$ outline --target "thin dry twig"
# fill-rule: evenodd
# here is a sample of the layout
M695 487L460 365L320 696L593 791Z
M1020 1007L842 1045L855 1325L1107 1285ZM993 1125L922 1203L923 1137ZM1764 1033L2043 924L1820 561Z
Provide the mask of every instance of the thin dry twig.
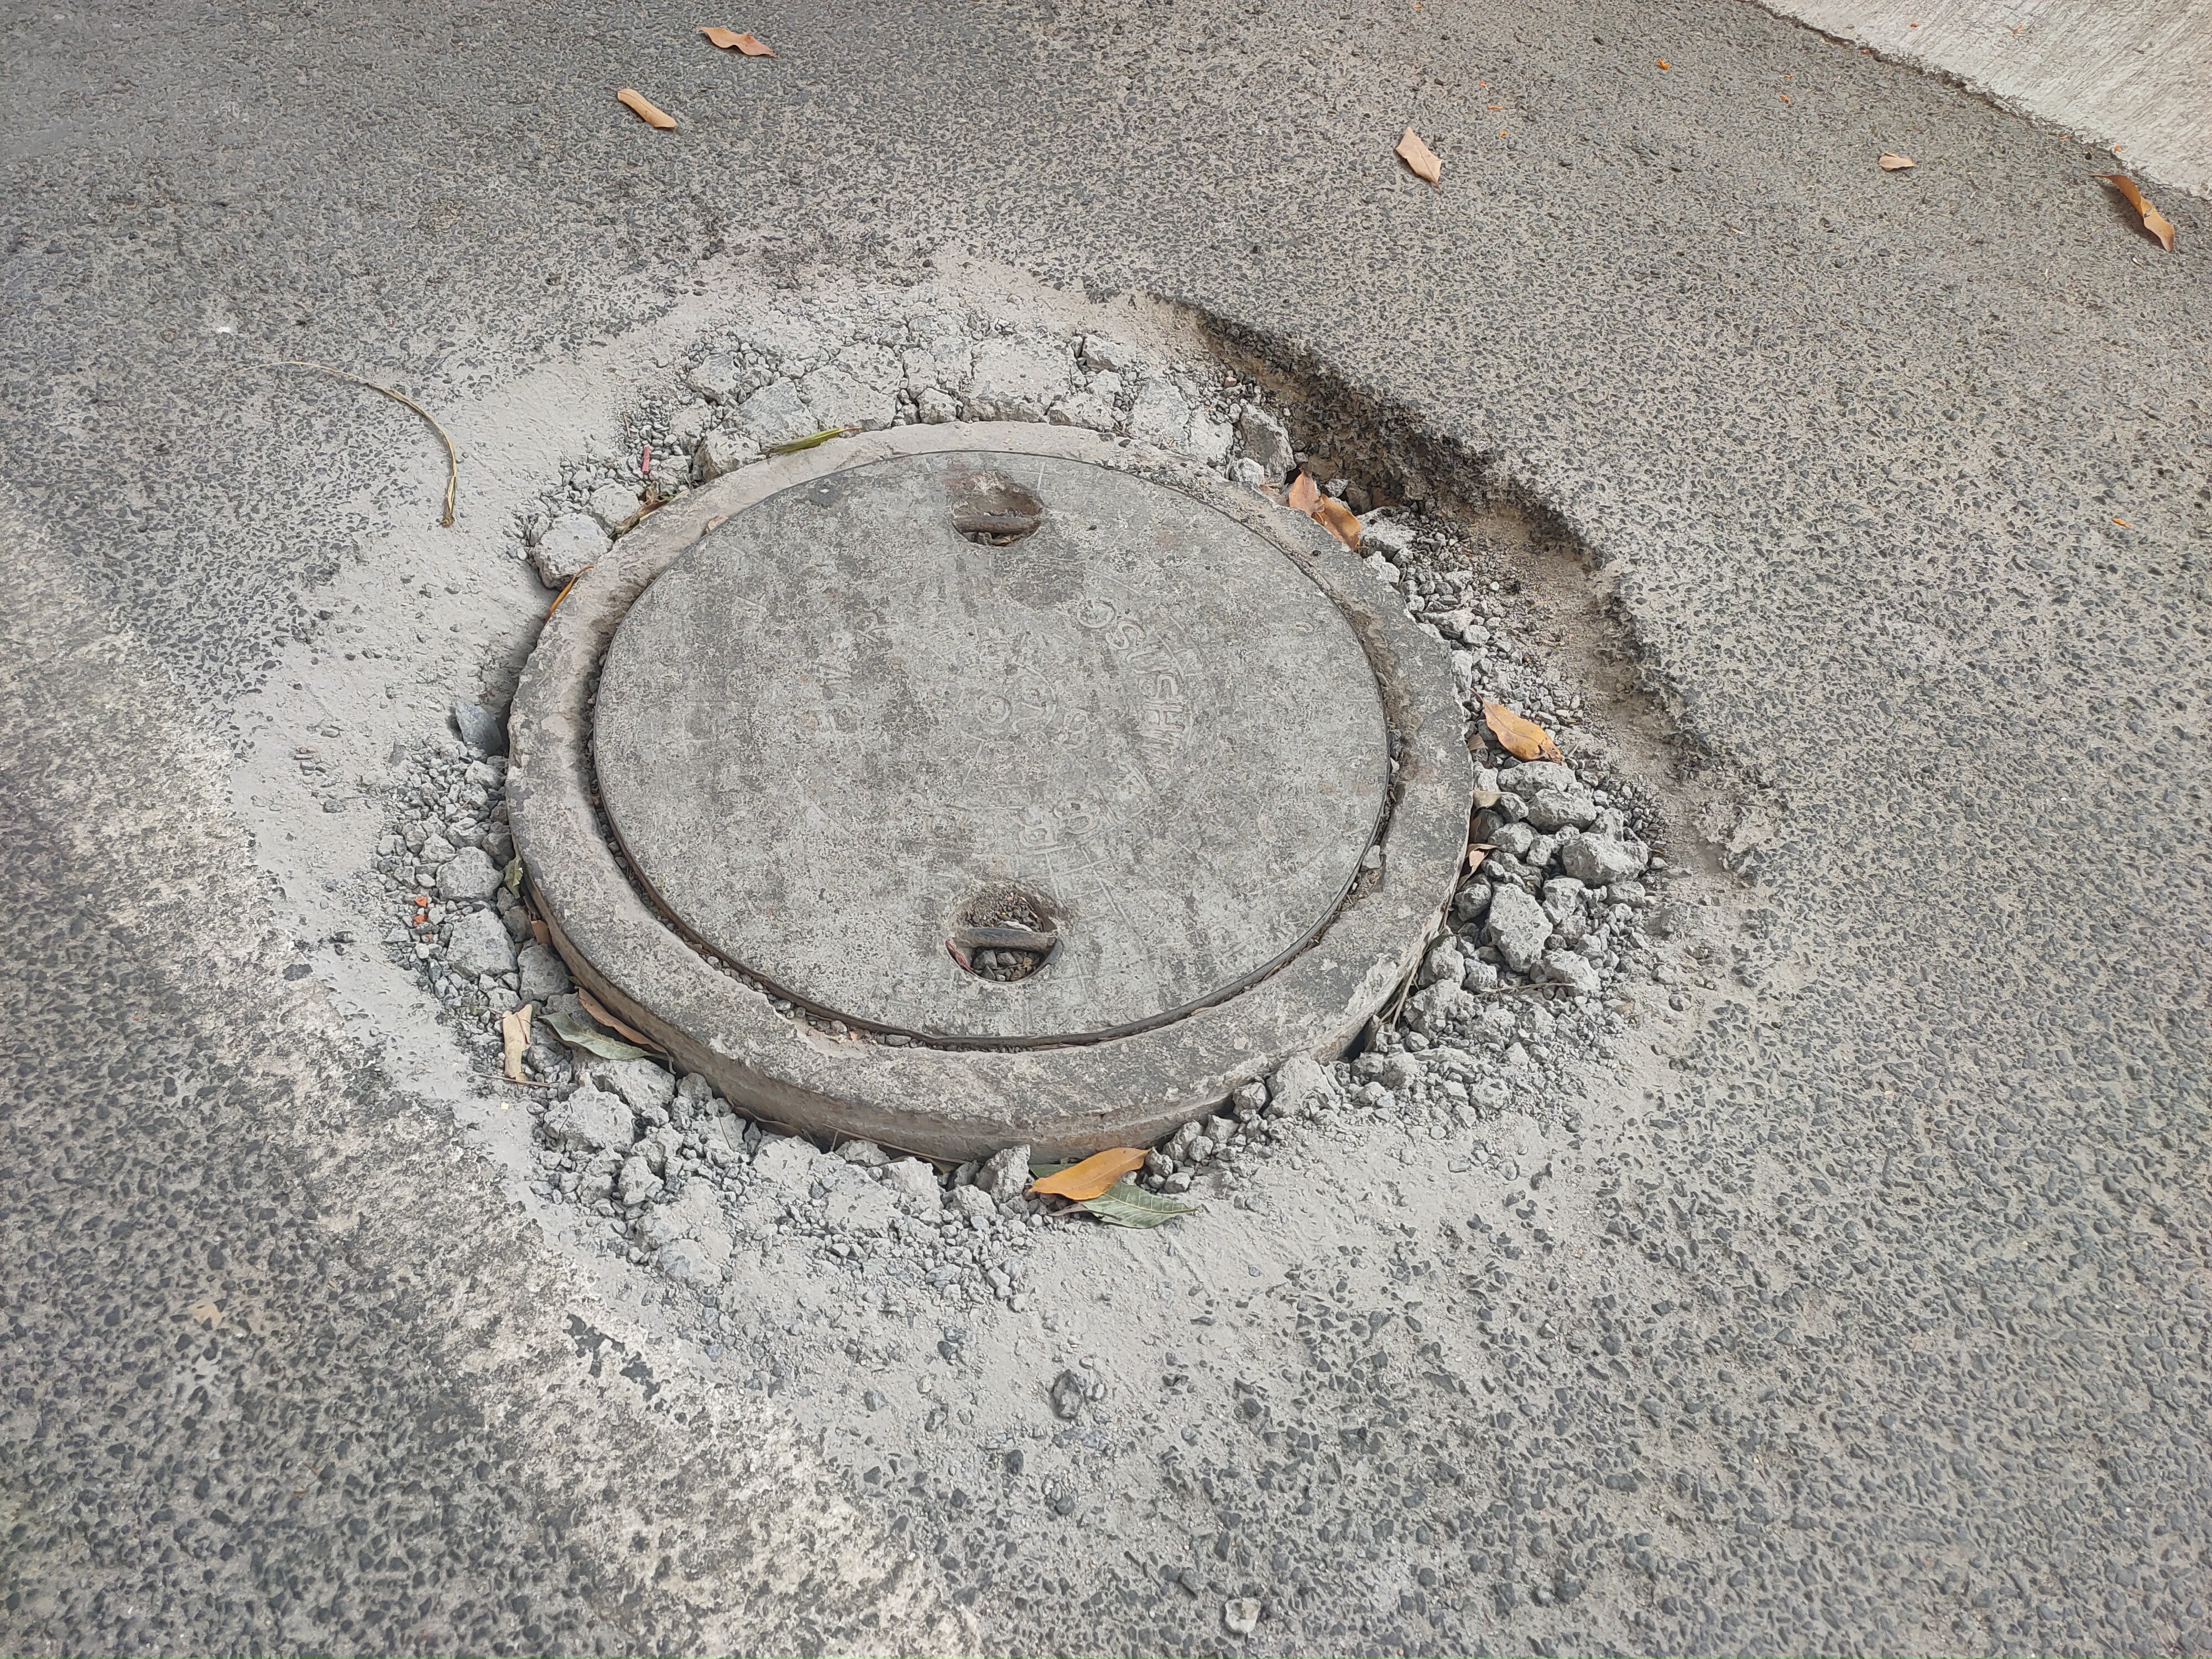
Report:
M449 527L454 523L458 471L458 452L449 434L428 411L404 394L343 370L322 363L304 360L280 360L271 367L303 367L325 373L376 392L408 408L426 422L443 441L448 456L448 478L443 501L441 526Z

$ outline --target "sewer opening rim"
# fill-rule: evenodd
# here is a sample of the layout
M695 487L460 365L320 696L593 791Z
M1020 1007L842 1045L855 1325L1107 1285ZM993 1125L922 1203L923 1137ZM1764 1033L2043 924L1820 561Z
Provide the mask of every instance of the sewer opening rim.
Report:
M1146 1144L1297 1055L1329 1059L1355 1042L1415 969L1463 872L1474 778L1464 715L1443 652L1326 532L1188 465L1071 428L955 422L871 434L744 469L678 501L622 540L543 629L520 678L510 722L512 825L538 915L579 985L763 1124L806 1136L859 1138L956 1163L1024 1142L1048 1156L1079 1158L1107 1146ZM723 516L780 489L877 459L955 451L1084 461L1166 484L1258 530L1309 573L1351 620L1379 683L1395 760L1372 890L1340 907L1322 938L1266 983L1175 1024L1109 1042L1016 1050L874 1042L835 1035L769 1006L770 991L688 943L634 884L592 799L592 671L631 598Z

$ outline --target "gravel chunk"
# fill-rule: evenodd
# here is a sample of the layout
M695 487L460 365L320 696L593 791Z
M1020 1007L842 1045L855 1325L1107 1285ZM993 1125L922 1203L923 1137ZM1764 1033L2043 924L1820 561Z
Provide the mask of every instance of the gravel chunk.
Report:
M1327 1106L1334 1097L1335 1091L1325 1070L1310 1055L1297 1055L1285 1063L1268 1083L1268 1114L1279 1118L1297 1114L1309 1106L1318 1109Z
M672 1074L648 1060L612 1060L593 1057L586 1061L586 1069L594 1085L619 1095L634 1110L641 1113L656 1109L665 1111L675 1097L676 1084Z
M737 421L744 432L764 447L800 437L817 429L814 416L794 386L788 380L778 380L763 387L744 401L737 410Z
M566 1101L556 1103L545 1115L544 1126L548 1138L574 1151L596 1152L609 1148L627 1149L634 1141L635 1124L629 1108L617 1097L586 1084L574 1091Z
M1489 909L1487 927L1490 940L1510 968L1525 974L1540 960L1553 925L1536 900L1516 887L1501 886L1496 890Z
M507 749L505 719L479 702L456 700L451 706L451 716L455 730L464 742L488 754L503 754Z
M500 918L492 910L475 910L454 921L447 945L447 961L454 969L472 979L480 975L504 975L516 968L516 948Z
M586 510L593 520L611 536L637 514L642 504L642 498L637 491L618 483L608 483L593 489L586 499Z
M1650 858L1649 850L1638 843L1601 836L1585 836L1561 848L1560 862L1569 873L1589 886L1609 886L1632 879L1645 869Z
M1547 981L1571 986L1577 994L1596 995L1601 988L1601 979L1598 969L1584 957L1571 951L1555 951L1545 954L1542 963L1544 976Z
M754 1170L780 1185L802 1193L829 1170L823 1166L830 1162L811 1143L799 1137L776 1137L763 1139L751 1164Z
M1425 987L1441 982L1454 985L1460 984L1464 974L1465 960L1455 939L1447 937L1431 945L1426 954L1420 972L1419 983Z
M743 369L733 357L726 355L711 357L689 371L684 377L687 386L701 397L713 403L728 403L733 397L743 378Z
M964 1217L981 1216L988 1218L995 1213L996 1204L988 1193L975 1186L954 1188L946 1197L946 1206L956 1213Z
M910 1204L927 1213L934 1214L941 1208L942 1195L933 1168L921 1159L905 1158L888 1164L884 1170L884 1184Z
M1260 465L1269 483L1281 483L1296 460L1286 429L1281 422L1258 408L1248 405L1238 416L1236 423L1237 445L1242 453Z
M1000 1203L1022 1196L1031 1179L1029 1167L1030 1149L1027 1145L1019 1145L1002 1150L986 1162L977 1172L975 1185Z
M1585 829L1596 821L1600 808L1587 793L1579 790L1559 790L1545 789L1524 798L1528 822L1544 830L1556 830L1569 827Z
M719 429L707 435L692 452L694 477L701 483L710 482L757 459L761 453L759 444L747 433Z
M1525 800L1543 791L1580 792L1583 787L1571 768L1556 762L1532 761L1499 770L1498 787L1501 790L1518 795Z
M624 1160L618 1178L617 1197L626 1208L643 1203L661 1188L663 1183L642 1155L634 1154Z
M533 943L522 945L518 954L519 994L524 1002L542 1003L551 997L572 992L574 986L565 963L551 947Z
M499 889L502 878L500 869L483 850L473 847L461 849L439 869L436 890L441 899L450 902L488 902Z
M612 546L610 538L593 519L582 514L569 514L557 518L532 551L532 560L545 587L559 589L587 568L599 562Z

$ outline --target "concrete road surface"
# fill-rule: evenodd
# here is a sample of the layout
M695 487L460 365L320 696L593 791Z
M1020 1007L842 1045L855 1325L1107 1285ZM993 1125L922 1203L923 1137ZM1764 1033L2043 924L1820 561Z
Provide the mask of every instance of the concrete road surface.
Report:
M913 6L765 3L717 18L656 1L12 9L8 20L0 642L0 1645L12 1651L2201 1652L2209 1647L2208 1394L2208 668L2212 306L2203 203L2173 191L2169 254L2101 183L2110 155L1748 3L1528 0L939 0ZM1552 584L1606 614L1623 708L1665 726L1666 787L1710 792L1698 856L1730 896L1708 980L1635 1071L1593 1073L1522 1261L1485 1256L1443 1170L1408 1160L1419 1225L1380 1196L1302 1243L1214 1214L1179 1258L1222 1315L1187 1340L1213 1358L1172 1387L1114 1308L1086 1315L1120 1419L1064 1446L1066 1507L997 1449L1052 1421L1049 1360L992 1390L915 1331L904 1377L978 1403L907 1440L833 1414L841 1341L792 1319L794 1386L756 1393L676 1340L526 1206L506 1142L442 1098L400 1012L347 1019L299 915L322 888L251 774L248 717L321 697L333 724L361 712L297 666L327 590L422 584L431 601L374 639L434 711L526 612L505 507L534 494L730 294L923 270L1006 269L1098 307L1164 299L1346 422L1404 434L1542 529ZM337 363L465 418L462 523L439 539L440 465L413 416L339 385L268 373L278 358ZM712 21L760 33L778 57L725 60L693 33ZM1433 190L1391 157L1409 123L1444 157ZM1279 1206L1335 1201L1316 1166L1279 1178ZM656 133L611 101L628 84L678 115ZM1103 1262L1060 1249L1053 1271L1091 1296ZM1115 1243L1115 1290L1169 1269Z

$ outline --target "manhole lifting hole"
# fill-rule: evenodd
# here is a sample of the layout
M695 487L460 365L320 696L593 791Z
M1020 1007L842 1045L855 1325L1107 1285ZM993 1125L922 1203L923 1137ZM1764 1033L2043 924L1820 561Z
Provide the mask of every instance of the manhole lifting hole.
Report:
M1126 453L1085 434L1023 426L909 428L780 459L719 481L651 519L581 580L542 635L514 703L511 813L538 903L577 977L730 1095L774 1121L954 1158L1018 1141L1069 1152L1164 1132L1293 1054L1339 1050L1401 980L1449 895L1466 831L1468 765L1447 666L1383 587L1299 519L1202 478L1165 484L1116 468ZM842 1025L834 1034L775 1012L774 997Z

